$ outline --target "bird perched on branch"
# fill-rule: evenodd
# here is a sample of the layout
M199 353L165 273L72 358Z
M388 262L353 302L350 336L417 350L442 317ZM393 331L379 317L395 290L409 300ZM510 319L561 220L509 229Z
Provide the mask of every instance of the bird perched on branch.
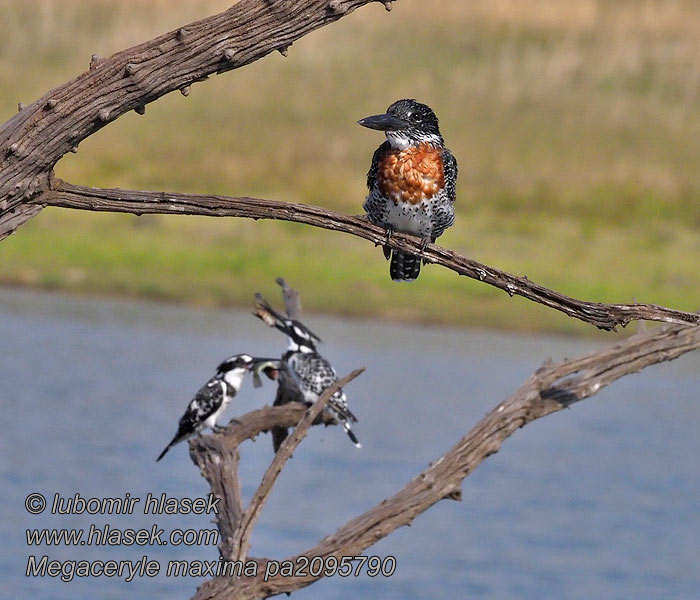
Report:
M289 340L289 347L282 357L280 365L287 371L299 391L301 400L310 405L317 401L325 389L337 381L337 373L330 363L316 350L316 343L321 341L319 337L299 321L284 316L278 313L258 295L256 295L256 310L254 314L271 326L286 334ZM326 406L330 414L341 423L346 433L355 446L361 448L360 444L352 429L351 423L358 421L355 415L349 410L346 395L342 389L335 392ZM291 398L296 393L292 385L287 385L285 390Z
M402 99L389 106L386 113L367 117L358 121L361 126L383 131L387 140L375 150L367 178L368 194L363 206L371 222L386 229L387 243L394 231L415 235L423 239L421 248L434 241L454 222L454 203L456 195L457 161L445 145L439 130L437 117L430 107L411 99ZM386 259L391 258L390 274L393 281L413 281L420 275L421 257L383 245Z
M160 461L171 447L208 427L215 431L222 429L216 422L218 417L240 390L245 374L252 370L257 360L246 354L238 354L227 359L218 366L216 374L203 386L199 390L189 404L179 423L177 432L171 441L161 453L155 461Z

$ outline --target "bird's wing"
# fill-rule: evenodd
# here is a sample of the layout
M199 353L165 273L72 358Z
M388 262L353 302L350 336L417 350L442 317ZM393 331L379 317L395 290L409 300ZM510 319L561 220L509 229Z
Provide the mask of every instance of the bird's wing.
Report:
M305 387L315 395L320 397L324 390L334 383L337 379L337 374L335 370L327 359L317 353L306 353L298 355L293 368L297 379L301 381L300 386ZM343 392L339 390L334 397Z
M382 156L391 146L388 141L384 141L374 152L370 168L367 175L367 186L370 191L374 188L377 178L379 163Z
M179 421L178 438L182 435L189 435L197 430L205 420L220 408L225 398L226 384L220 377L214 377L201 387L189 404L187 409Z
M456 196L456 181L458 173L458 165L456 159L448 149L444 147L442 154L445 182L446 180L446 190L448 198L451 203L454 203Z

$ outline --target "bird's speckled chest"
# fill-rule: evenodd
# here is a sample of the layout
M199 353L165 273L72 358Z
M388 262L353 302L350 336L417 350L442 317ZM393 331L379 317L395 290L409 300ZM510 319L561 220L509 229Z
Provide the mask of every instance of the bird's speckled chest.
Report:
M426 143L422 143L417 146L401 149L388 148L379 158L377 173L377 185L381 194L395 204L406 203L416 205L431 198L442 190L445 184L444 164L442 158L442 150Z

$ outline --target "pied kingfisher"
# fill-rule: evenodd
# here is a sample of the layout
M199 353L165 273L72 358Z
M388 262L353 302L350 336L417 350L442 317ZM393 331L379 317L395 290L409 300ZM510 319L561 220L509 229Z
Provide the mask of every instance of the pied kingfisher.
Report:
M388 240L394 231L410 234L423 238L422 249L430 242L434 242L454 221L454 207L458 169L456 159L446 147L438 127L438 120L431 108L412 99L402 99L388 106L387 113L364 118L358 121L360 125L385 132L386 140L375 151L367 178L368 194L363 206L370 221L386 230ZM414 281L419 275L421 262L418 256L389 248L384 245L385 258L391 257L390 274L393 281Z
M316 348L316 343L322 340L299 321L287 318L274 311L266 302L258 300L259 304L274 318L274 322L267 322L289 337L289 347L282 357L281 365L286 369L298 389L301 399L310 405L316 402L327 388L337 381L337 373L328 360L319 354ZM329 413L340 422L349 438L358 449L362 447L351 428L351 422L357 422L357 419L348 407L346 394L340 389L333 394L326 407ZM287 397L293 397L295 393L291 386L286 386Z
M238 354L227 359L218 366L216 374L205 384L199 390L189 404L184 414L180 419L177 432L171 441L155 460L159 462L172 446L198 433L207 426L215 431L222 429L216 422L218 417L239 391L245 374L252 370L255 364L255 359L247 354Z

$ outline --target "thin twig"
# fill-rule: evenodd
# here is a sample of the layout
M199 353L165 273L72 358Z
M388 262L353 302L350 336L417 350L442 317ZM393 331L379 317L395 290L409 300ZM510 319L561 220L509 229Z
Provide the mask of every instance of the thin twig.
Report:
M78 186L56 180L51 191L40 198L43 205L85 210L142 214L183 214L260 219L273 219L297 222L361 237L377 245L386 243L384 230L372 224L364 217L345 215L319 207L256 198L155 192L113 189L103 189ZM527 277L519 277L470 259L431 243L423 253L427 262L439 264L460 274L501 289L512 296L517 295L559 311L604 330L612 330L636 320L645 320L684 324L700 324L700 315L651 304L609 304L578 300L530 281ZM391 247L415 253L420 253L421 239L396 233L387 244Z
M295 320L301 320L301 303L298 290L290 287L282 277L278 277L276 281L282 288L283 298L286 312L288 317Z

